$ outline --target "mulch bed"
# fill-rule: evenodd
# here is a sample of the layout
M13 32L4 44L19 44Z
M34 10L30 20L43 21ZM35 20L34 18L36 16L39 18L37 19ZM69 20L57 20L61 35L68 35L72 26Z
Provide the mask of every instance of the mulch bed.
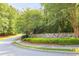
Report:
M14 34L5 34L7 35L0 34L0 38L9 37L7 36L12 36Z

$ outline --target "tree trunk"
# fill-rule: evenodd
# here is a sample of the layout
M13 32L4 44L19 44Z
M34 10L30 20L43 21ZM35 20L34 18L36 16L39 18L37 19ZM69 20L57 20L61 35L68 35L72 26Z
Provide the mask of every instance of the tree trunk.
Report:
M74 9L73 7L70 11L71 20L71 24L74 30L74 33L76 37L79 37L79 32L78 19L78 9L74 7Z

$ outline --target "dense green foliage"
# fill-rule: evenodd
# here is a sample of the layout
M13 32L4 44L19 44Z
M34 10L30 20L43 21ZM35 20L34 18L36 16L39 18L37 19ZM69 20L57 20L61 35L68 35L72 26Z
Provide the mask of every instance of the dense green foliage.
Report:
M77 23L76 22L76 21L74 18L75 22L73 23L72 20L73 16L72 18L70 11L75 11L73 9L74 7L76 11L75 5L76 6L75 2L74 4L70 3L66 3L62 4L64 3L61 4L57 3L53 4L55 3L51 4L53 3L48 4L50 3L46 3L44 4L40 4L42 5L42 9L38 10L29 9L25 10L24 11L22 14L20 20L21 18L21 22L19 23L23 24L21 26L23 27L20 27L20 30L23 32L28 31L28 30L34 33L58 33L67 32L65 33L70 32L74 32L74 28L77 27L72 24Z
M79 30L76 30L78 26L79 23L77 24L78 21L75 20L78 20L79 16L76 17L76 12L78 16L79 15L78 13L79 9L78 4L72 3L60 3L62 4L57 3L53 4L55 3L49 3L51 4L47 3L41 4L41 9L26 9L20 12L18 11L13 7L8 4L2 3L0 3L0 34L8 34L23 33L29 32L36 33L58 33L67 32L65 33L70 32L74 32L74 30L77 31ZM77 9L77 13L76 11Z
M33 43L43 43L54 44L67 45L74 45L79 44L79 38L26 38L22 40Z
M42 18L43 18L42 14L40 10L32 10L34 9L30 10L32 9L28 9L24 11L23 11L20 16L18 20L17 21L18 25L17 23L18 32L19 31L23 33L26 33L26 31L32 31L37 28L37 27L42 26L43 21ZM39 29L40 29L40 28L39 27Z
M16 29L15 25L17 17L17 13L16 9L15 9L11 6L7 4L0 3L0 34L4 34L2 35L7 34L15 34L16 31L14 30Z
M71 9L72 7L74 7L75 4L68 4L68 3L65 3L63 4L64 3L60 4L60 3L55 3L55 4L54 3L53 4L47 3L46 4L42 4L42 6L44 6L44 13L46 16L45 18L46 18L47 21L47 24L48 24L48 30L49 30L49 32L57 32L58 33L58 32L73 32L73 29L71 25L71 22L70 22L70 15L69 12L71 11L69 9ZM46 18L47 17L47 18Z

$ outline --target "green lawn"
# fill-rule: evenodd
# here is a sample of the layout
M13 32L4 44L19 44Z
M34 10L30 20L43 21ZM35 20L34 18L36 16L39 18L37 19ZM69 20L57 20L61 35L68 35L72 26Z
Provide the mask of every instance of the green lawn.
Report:
M79 38L26 38L21 40L26 41L34 43L41 43L50 44L54 44L67 45L75 45L79 44Z

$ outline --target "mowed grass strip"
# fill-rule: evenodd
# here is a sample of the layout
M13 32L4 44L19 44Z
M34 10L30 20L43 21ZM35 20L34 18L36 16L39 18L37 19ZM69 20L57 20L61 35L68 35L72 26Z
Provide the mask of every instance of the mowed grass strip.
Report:
M70 52L74 52L73 49L69 49L59 48L49 48L45 47L33 46L29 46L23 45L19 43L15 42L12 42L17 46L23 48L28 48L41 50L46 51L59 51Z
M78 45L79 43L79 38L26 38L21 40L33 43L37 43L50 44L54 44L67 45Z

